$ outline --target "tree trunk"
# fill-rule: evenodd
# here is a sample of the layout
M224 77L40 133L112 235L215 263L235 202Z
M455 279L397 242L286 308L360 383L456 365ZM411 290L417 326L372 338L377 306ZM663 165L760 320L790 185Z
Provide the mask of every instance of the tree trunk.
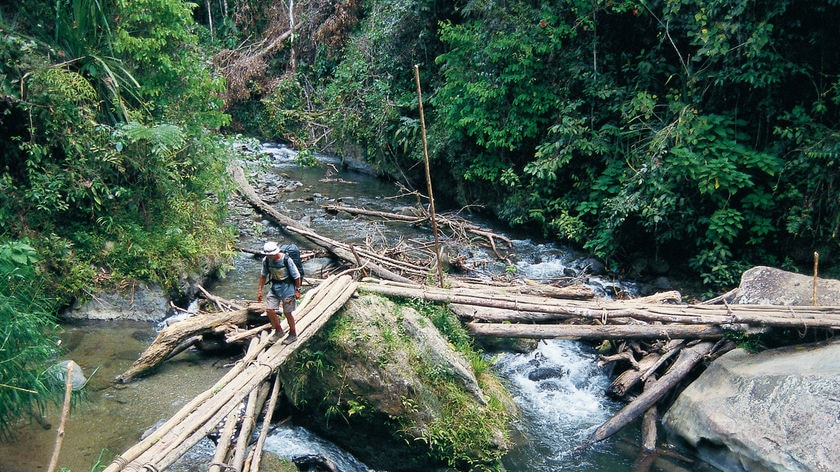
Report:
M172 352L188 339L201 334L211 332L219 326L244 324L247 320L249 311L255 308L240 310L196 315L173 324L161 331L153 342L132 365L127 371L117 377L115 381L121 383L126 383L150 370L169 357Z
M717 339L723 336L724 330L716 326L679 325L672 324L666 325L576 325L554 324L549 325L519 324L512 325L496 323L473 323L467 323L468 332L476 336L485 336L540 339L602 340L607 339L667 339L674 338Z

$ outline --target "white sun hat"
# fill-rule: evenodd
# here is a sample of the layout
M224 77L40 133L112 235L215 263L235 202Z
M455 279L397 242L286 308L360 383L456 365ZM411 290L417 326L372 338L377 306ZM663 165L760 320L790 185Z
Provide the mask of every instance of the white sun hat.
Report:
M267 255L274 255L279 253L280 249L277 243L273 241L269 241L264 244L263 248L263 252Z

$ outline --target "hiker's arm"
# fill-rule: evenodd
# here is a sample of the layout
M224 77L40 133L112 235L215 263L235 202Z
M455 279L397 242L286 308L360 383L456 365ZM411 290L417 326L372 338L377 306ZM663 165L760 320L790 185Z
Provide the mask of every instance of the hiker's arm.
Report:
M261 274L259 277L258 289L257 300L258 302L262 300L263 292L263 288L265 284L265 282L266 276Z

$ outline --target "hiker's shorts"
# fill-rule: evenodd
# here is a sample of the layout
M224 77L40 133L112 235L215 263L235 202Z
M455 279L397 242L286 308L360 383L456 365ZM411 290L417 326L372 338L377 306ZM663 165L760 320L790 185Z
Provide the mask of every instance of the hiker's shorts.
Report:
M274 294L270 289L265 299L266 308L276 311L280 309L281 303L281 299ZM296 299L293 295L293 297L289 297L282 301L282 309L283 313L291 313L295 310L296 306Z

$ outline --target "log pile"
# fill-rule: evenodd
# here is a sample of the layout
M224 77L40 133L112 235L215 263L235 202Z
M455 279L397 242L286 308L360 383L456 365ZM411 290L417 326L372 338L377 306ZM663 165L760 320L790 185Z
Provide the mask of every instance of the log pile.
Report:
M221 379L212 387L194 399L145 439L114 459L105 472L130 471L164 470L224 421L225 426L218 442L213 467L218 470L258 471L262 446L280 388L275 371L294 350L317 332L337 310L341 308L356 291L357 285L348 274L329 278L306 294L295 313L299 340L289 345L271 342L266 326L260 327L252 333L249 347L243 358ZM161 334L141 357L146 359L166 357L165 353L179 344L178 340L209 329L218 322L219 317L199 317L180 322L186 324L182 327L172 326L169 332ZM264 417L257 446L247 450L253 429L260 414ZM239 425L238 441L233 441L235 425ZM132 377L133 370L119 377L125 379ZM241 315L240 310L229 315L227 319ZM208 318L202 324L200 318Z

